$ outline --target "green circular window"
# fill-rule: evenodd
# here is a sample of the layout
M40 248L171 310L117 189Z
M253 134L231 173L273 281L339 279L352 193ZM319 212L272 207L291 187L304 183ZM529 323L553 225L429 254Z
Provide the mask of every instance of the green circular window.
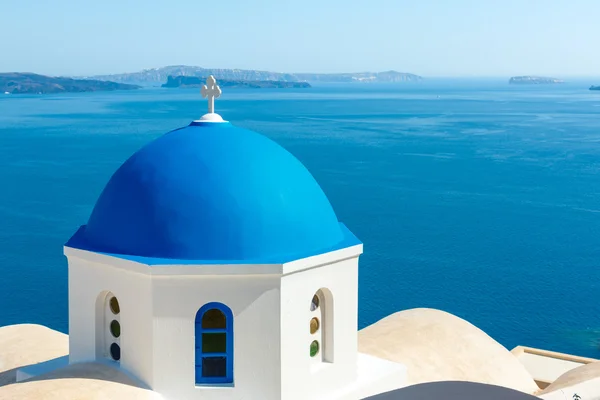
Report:
M310 324L310 332L311 334L315 334L318 330L320 326L320 324L318 318L315 317L311 319Z
M116 297L111 297L111 298L109 301L109 306L112 313L116 315L117 314L119 314L120 310L119 302L118 301Z
M118 338L120 335L120 324L118 321L114 320L110 323L110 331L113 336L113 337Z
M110 347L110 354L112 358L116 361L119 361L121 356L121 352L120 347L118 344L114 343L112 343Z
M315 340L315 341L312 342L310 346L310 355L311 357L315 357L319 352L319 342Z

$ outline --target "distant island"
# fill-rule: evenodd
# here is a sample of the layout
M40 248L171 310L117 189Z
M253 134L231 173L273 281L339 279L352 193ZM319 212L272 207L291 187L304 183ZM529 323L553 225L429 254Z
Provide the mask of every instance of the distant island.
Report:
M514 77L510 77L509 84L555 84L564 83L564 81L559 79L549 77L531 76L518 76Z
M403 82L414 82L423 81L422 77L414 74L397 72L398 71L387 71L383 72L378 72L374 73L370 72L354 73L333 73L329 74L307 73L303 73L293 74L300 80L311 82L326 82L330 83L339 82L386 82L390 83Z
M224 80L241 81L267 81L290 82L413 82L422 81L422 77L414 74L391 71L382 72L340 73L321 74L317 73L283 73L253 70L227 69L210 69L194 66L183 66L169 66L160 68L148 69L139 72L85 77L85 79L105 80L123 83L130 83L146 85L161 84L168 80L168 76L183 76L200 77L215 76L220 82Z
M15 94L45 94L67 92L85 92L102 91L129 90L138 89L139 86L108 81L96 80L73 79L64 77L52 77L30 73L0 73L0 93Z
M268 80L242 80L220 79L218 81L219 86L223 87L244 88L311 88L310 84L306 82L292 82ZM206 77L182 76L168 76L166 83L160 86L166 88L176 88L199 87L206 83Z
M591 90L600 91L600 86L592 86L588 89Z

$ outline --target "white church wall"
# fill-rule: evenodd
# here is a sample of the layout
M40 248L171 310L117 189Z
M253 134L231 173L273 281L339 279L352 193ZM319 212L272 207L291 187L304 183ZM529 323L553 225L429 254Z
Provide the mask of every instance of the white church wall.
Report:
M281 398L280 337L280 277L275 275L234 276L188 275L169 276L156 274L153 278L154 376L153 389L169 399L237 400L248 399L277 400ZM233 384L196 386L195 381L195 318L198 311L203 305L213 302L223 303L231 309L234 317L234 355Z
M357 376L357 354L358 256L293 273L282 277L281 290L281 337L282 400L300 400L321 398L324 393L331 393L354 382ZM325 294L320 300L319 306L322 310L322 318L319 330L311 335L310 324L313 317L320 314L311 309L311 301L315 293ZM318 340L320 345L319 353L314 357L310 357L310 347L313 340Z
M212 399L217 400L255 398L266 400L320 398L326 393L338 393L357 379L357 323L358 257L362 252L362 245L281 265L200 266L180 265L150 267L121 259L70 249L64 250L69 259L69 280L71 339L70 362L88 361L97 358L99 333L94 330L99 324L103 296L114 294L120 303L122 331L121 339L122 355L120 367L131 373L167 399ZM195 377L195 319L198 311L205 303L222 303L231 309L234 317L234 384L197 385ZM318 357L310 357L310 344L317 339L320 345ZM310 324L313 317L319 318L319 330L311 334ZM311 299L319 293L319 309L311 311Z
M153 366L152 345L151 281L149 275L128 271L111 265L95 262L72 255L68 255L69 280L69 363L99 360L111 360L105 340L109 326L102 326L111 318L105 319L103 314L105 310L103 301L107 294L112 294L118 299L119 307L120 338L116 341L120 346L120 359L117 365L151 387ZM112 258L104 256L98 259L112 260Z

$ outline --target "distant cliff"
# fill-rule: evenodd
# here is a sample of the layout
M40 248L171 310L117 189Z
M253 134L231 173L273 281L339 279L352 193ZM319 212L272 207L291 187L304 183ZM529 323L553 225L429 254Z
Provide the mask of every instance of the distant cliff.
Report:
M324 74L308 73L290 74L265 71L232 69L209 69L193 66L169 66L161 68L149 69L138 72L88 77L92 79L103 80L125 83L153 84L164 83L171 76L181 76L204 77L213 75L220 81L225 80L252 81L309 82L394 82L419 81L424 79L417 75L392 71L373 73L367 72L357 73Z
M21 94L42 94L66 92L82 92L101 91L130 90L140 88L138 86L99 80L85 80L57 77L52 77L30 73L0 73L0 93Z
M509 84L553 84L564 83L564 81L559 79L549 77L529 76L516 76L509 79Z
M593 90L600 91L600 86L591 86L589 90Z
M219 79L217 83L221 87L254 88L311 88L310 84L306 82L292 82L268 80L261 81L257 80L237 80ZM160 86L167 88L199 87L205 83L206 78L204 77L178 76L167 76L167 82Z

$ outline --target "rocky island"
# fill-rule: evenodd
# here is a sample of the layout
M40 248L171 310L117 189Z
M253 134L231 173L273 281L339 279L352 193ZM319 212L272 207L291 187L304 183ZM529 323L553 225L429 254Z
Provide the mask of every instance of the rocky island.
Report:
M129 90L138 89L139 86L108 81L74 79L63 77L53 77L29 73L0 73L0 93L15 94L44 94L68 92L83 92L102 91Z
M293 82L269 80L243 80L223 79L219 79L219 86L223 87L238 88L311 88L310 84L306 82ZM199 87L205 84L206 78L204 77L186 76L167 76L167 82L160 87L167 88L176 88Z
M531 76L518 76L514 77L510 77L509 84L555 84L564 83L564 81L559 79L549 77Z
M233 69L210 69L194 66L185 66L179 65L159 68L147 69L139 72L97 76L88 77L92 79L105 80L123 83L131 83L145 85L155 85L164 83L171 76L205 77L213 75L221 82L225 80L258 81L301 82L328 82L332 83L347 82L417 82L422 80L422 76L394 71L376 72L342 73L329 73L325 74L315 73L282 73L266 71Z
M591 90L596 91L600 91L600 86L592 86L588 89Z

